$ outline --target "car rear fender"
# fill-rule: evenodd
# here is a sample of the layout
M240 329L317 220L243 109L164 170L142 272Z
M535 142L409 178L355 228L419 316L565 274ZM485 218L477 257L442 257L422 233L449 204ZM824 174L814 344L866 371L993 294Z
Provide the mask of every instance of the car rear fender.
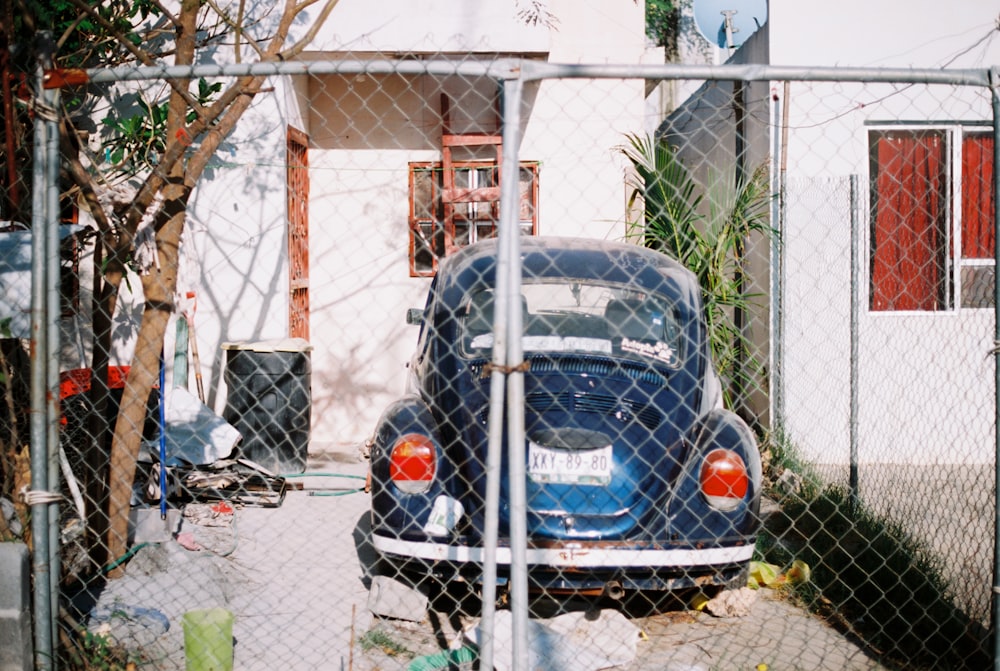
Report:
M372 528L396 536L412 538L427 538L423 528L427 522L431 507L436 497L445 493L444 483L451 477L450 465L444 458L441 439L432 413L428 405L419 396L411 395L402 398L390 405L379 420L371 448L372 500ZM398 488L390 479L390 457L393 447L400 439L410 434L420 434L430 439L435 448L435 472L426 490L418 492L405 492Z
M692 447L677 486L669 498L668 507L671 532L675 539L694 543L750 541L757 528L762 479L761 461L756 439L746 423L733 412L720 408L709 411L696 422L685 438ZM702 467L708 454L719 448L734 452L741 458L746 467L748 482L746 493L732 511L724 511L713 507L702 493L700 480Z

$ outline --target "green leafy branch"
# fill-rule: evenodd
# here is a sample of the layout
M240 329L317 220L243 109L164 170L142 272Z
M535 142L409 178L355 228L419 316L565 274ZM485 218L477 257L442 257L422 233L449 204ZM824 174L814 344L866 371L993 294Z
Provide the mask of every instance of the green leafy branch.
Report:
M160 156L165 150L168 140L166 130L169 104L167 100L155 103L149 102L139 94L145 110L126 116L106 116L102 121L110 136L107 144L108 158L117 171L132 174L151 168L157 164ZM196 97L198 104L206 107L222 89L222 82L210 83L202 77L198 82ZM186 121L191 124L197 117L197 113L192 110L187 113Z

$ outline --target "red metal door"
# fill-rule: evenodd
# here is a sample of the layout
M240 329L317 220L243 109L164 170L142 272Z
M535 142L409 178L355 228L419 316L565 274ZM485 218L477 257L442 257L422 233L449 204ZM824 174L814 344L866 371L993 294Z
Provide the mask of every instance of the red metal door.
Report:
M308 204L309 186L308 163L308 138L302 131L289 127L287 135L287 195L289 274L289 336L309 339L309 313Z

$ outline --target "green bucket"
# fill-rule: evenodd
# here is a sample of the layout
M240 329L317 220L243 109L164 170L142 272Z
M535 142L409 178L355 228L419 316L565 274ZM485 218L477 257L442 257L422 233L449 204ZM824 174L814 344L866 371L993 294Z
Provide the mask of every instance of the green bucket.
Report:
M233 637L232 633L234 617L230 611L221 608L206 609L189 611L182 616L186 664L186 671L233 671Z

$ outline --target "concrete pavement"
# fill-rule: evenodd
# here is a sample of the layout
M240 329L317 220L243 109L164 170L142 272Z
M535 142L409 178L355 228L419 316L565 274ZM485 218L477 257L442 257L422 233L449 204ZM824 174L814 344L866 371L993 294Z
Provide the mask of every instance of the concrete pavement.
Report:
M279 508L238 508L230 526L200 527L186 522L182 525L204 549L189 550L173 540L144 547L131 558L123 578L111 582L101 595L100 604L118 606L122 614L151 608L171 622L165 633L139 623L119 622L111 629L145 657L139 668L180 670L185 668L181 615L190 609L221 606L234 612L235 668L239 671L271 671L276 668L366 671L407 669L414 660L438 652L459 637L458 630L476 625L475 617L432 609L419 623L374 617L367 608L375 556L369 538L368 495L360 491L367 465L350 452L311 460L306 476L289 479L292 487ZM881 668L856 645L813 616L763 590L747 616L723 619L685 609L629 619L637 635L633 661L615 668L637 671L708 671L714 669L792 669L864 671ZM562 604L561 610L573 610L572 604Z

